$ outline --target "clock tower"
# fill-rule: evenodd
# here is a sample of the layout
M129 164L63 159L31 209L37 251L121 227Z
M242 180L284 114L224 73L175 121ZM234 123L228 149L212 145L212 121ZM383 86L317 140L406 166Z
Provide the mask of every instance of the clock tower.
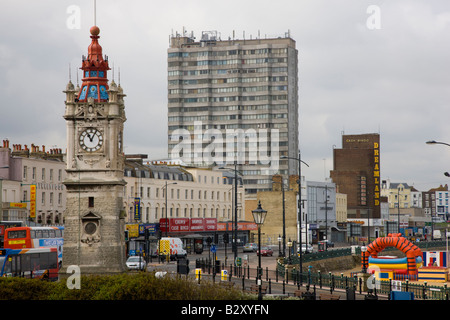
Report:
M122 87L116 85L113 79L108 86L107 72L110 70L107 56L103 57L102 48L98 42L100 29L94 25L90 30L92 40L88 48L88 55L82 57L82 67L83 75L81 88L76 88L70 81L64 92L66 96L64 117L67 128L67 162L65 183L67 194L65 221L62 275L70 265L80 266L81 274L102 274L122 272L126 270L125 265L126 258L124 233L125 223L125 213L123 205L123 199L125 182L123 177L124 159L122 142L124 125L126 120Z

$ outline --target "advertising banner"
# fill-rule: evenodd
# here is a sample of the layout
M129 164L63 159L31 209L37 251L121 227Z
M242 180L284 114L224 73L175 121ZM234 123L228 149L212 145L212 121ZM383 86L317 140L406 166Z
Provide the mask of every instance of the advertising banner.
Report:
M141 220L140 207L140 199L141 198L138 197L134 198L134 220L138 221Z
M30 218L35 218L36 216L36 185L30 185Z
M166 220L165 218L160 218L160 230L164 233L167 229L169 233L170 232L193 232L214 231L218 230L217 227L217 218L170 218Z

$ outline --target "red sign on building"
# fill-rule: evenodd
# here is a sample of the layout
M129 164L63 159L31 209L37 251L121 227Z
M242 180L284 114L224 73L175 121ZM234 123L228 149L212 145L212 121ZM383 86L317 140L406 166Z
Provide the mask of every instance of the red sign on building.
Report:
M172 232L176 233L181 232L194 232L213 231L217 230L217 218L171 218L167 219L163 218L160 221L160 230L163 232Z

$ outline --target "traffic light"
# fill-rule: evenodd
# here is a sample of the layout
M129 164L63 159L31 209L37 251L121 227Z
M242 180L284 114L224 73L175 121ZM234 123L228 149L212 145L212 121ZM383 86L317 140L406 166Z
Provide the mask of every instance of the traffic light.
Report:
M125 230L125 241L128 241L129 239L129 231L127 230Z
M225 233L223 237L223 242L227 244L228 242L229 244L229 234L227 233Z

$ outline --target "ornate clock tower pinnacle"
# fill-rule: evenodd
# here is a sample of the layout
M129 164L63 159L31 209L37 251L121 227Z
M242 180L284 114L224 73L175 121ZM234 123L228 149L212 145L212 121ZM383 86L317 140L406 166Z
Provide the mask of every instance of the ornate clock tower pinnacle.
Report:
M107 55L103 60L102 49L98 41L100 30L97 26L93 26L90 30L92 41L88 48L88 57L83 56L82 63L83 76L81 89L77 97L79 101L85 101L91 96L96 102L107 101L108 99L108 92L107 94L108 87L107 70L110 70Z

